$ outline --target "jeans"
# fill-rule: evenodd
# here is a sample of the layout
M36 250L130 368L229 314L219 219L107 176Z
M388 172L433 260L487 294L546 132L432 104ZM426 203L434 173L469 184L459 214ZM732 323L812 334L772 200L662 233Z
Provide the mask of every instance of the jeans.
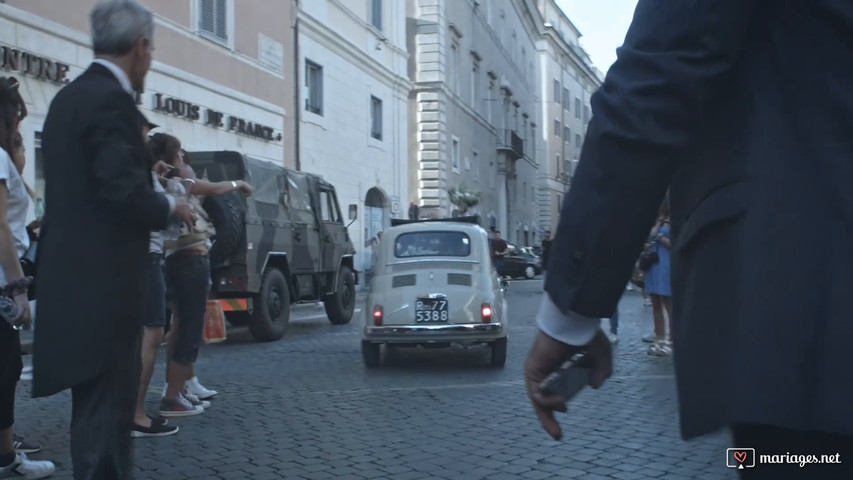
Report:
M619 322L619 312L618 308L617 308L613 315L609 319L610 329L610 333L614 335L617 335L618 328Z
M146 276L148 276L147 295L147 299L143 321L143 326L148 327L165 327L167 323L166 314L166 291L164 274L162 264L163 253L149 253Z

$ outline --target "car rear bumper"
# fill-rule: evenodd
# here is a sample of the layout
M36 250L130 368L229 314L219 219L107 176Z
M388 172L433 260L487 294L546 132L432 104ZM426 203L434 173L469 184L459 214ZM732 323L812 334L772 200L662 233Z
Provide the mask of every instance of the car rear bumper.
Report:
M405 342L451 341L455 339L466 340L493 339L499 338L505 335L505 326L499 323L483 323L479 324L435 324L413 325L368 326L364 328L365 340L376 341Z

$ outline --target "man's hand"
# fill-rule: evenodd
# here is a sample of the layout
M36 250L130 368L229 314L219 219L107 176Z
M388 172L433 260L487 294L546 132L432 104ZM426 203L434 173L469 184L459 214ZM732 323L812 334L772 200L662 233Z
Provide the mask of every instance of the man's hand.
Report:
M190 229L195 226L197 217L191 204L183 197L176 198L175 208L172 214L172 217L185 223Z
M562 430L554 415L554 411L567 412L566 399L555 395L544 396L538 392L538 386L547 376L558 368L568 358L582 350L586 350L594 365L590 377L589 385L595 389L599 388L612 373L612 352L611 345L604 332L599 329L589 344L579 347L566 344L552 338L540 331L528 355L525 365L525 382L528 395L544 430L555 440L560 440L562 436Z
M19 314L17 320L16 318L13 323L15 326L22 325L24 329L29 330L32 320L30 306L27 293L25 292L14 296L14 299L17 305Z

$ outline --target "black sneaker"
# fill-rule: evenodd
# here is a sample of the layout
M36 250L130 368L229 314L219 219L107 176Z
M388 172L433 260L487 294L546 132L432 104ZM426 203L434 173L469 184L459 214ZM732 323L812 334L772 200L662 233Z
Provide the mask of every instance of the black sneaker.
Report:
M159 425L168 425L168 419L159 416L157 417L153 417L149 415L146 416L152 421L150 422L155 423Z
M21 437L17 435L13 435L13 446L16 452L21 453L36 453L41 451L42 447L35 443L26 441Z
M131 433L131 438L161 437L176 434L180 429L176 426L164 425L153 420L151 426L147 427L140 425L134 423Z

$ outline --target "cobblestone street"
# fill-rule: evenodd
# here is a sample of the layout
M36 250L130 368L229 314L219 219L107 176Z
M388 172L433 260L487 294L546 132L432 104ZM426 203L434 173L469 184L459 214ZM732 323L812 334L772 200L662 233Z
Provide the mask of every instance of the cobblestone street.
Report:
M534 318L542 292L542 281L512 282L509 298L511 321L508 362L504 370L488 367L488 350L391 350L378 369L368 370L363 367L359 345L363 316L359 311L350 325L334 327L322 315L322 307L312 306L295 309L290 331L282 341L266 344L253 342L246 331L232 330L226 343L204 347L197 368L202 382L221 393L202 416L170 420L182 428L176 436L135 440L137 479L396 479L586 479L735 479L735 473L725 467L725 450L730 444L724 433L685 443L678 434L672 360L648 356L640 337L651 329L651 312L637 292L627 292L620 305L622 313L615 374L601 390L581 392L561 419L566 432L564 442L551 441L541 430L526 399L521 380L523 359L535 333ZM43 444L44 452L33 456L57 461L57 479L71 479L68 435L70 396L67 392L48 399L29 399L30 381L22 381L18 388L17 432ZM153 412L163 384L163 361L159 361L149 398L149 408Z

